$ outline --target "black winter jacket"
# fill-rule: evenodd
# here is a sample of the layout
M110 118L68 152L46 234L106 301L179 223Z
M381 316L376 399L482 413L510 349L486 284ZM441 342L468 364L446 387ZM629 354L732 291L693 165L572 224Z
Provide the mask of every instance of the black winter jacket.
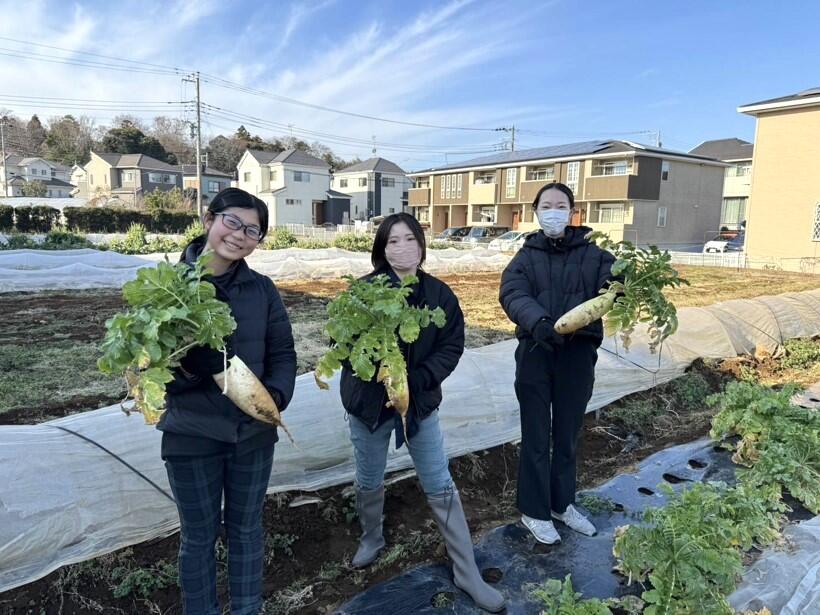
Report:
M408 297L408 304L432 308L441 307L445 313L446 325L440 329L433 324L421 330L417 340L405 348L405 358L407 363L410 391L410 403L409 414L416 420L423 420L439 407L442 399L441 384L455 369L464 350L464 317L456 296L446 284L431 275L419 270L417 275L419 282L413 289L413 294ZM386 408L387 396L384 386L373 378L369 383L355 376L349 364L344 364L341 377L341 398L343 406L348 413L359 418L374 431L393 411ZM422 369L427 371L426 376L431 383L428 388L422 388L413 374ZM366 277L372 277L381 273L388 274L397 285L398 279L389 267L375 272ZM409 427L408 434L411 438L415 430Z
M529 338L538 320L547 319L553 323L566 312L587 300L597 297L601 288L612 278L611 269L615 257L584 238L592 230L587 227L567 227L564 238L550 239L541 231L531 234L502 274L499 299L506 314L516 325L516 336L520 339ZM603 323L599 320L574 333L579 337L588 337L598 345L603 341Z
M233 336L233 349L278 401L280 411L285 409L293 395L296 372L296 358L291 326L283 303L271 279L250 269L244 260L239 260L224 274L206 279L217 287L218 295L229 304L231 312L237 323ZM183 437L163 442L163 456L192 452L174 450L182 446L190 448L192 442L205 451L220 443L238 444L251 440L261 445L277 441L278 437L274 426L254 419L243 412L223 394L212 378L190 381L177 367L174 380L166 386L166 409L157 426L163 432ZM191 243L181 260L192 264L202 250L202 241Z

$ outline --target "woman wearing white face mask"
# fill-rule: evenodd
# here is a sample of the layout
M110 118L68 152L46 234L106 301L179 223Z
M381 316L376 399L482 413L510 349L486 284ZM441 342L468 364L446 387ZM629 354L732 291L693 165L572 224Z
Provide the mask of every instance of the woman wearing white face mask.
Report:
M504 310L515 324L517 337L515 390L519 401L522 433L517 500L523 523L540 543L552 544L561 541L552 519L557 519L573 530L592 537L597 530L574 506L576 483L576 446L587 404L591 396L598 348L603 340L603 328L600 320L570 336L561 336L553 328L555 321L568 310L595 296L610 278L614 256L586 240L590 228L569 226L574 205L574 195L566 185L557 182L545 185L534 198L533 207L541 230L529 236L502 275L499 299Z
M405 212L385 217L375 236L371 257L374 269L368 278L385 273L397 286L406 276L417 276L419 281L413 287L407 303L417 306L442 307L446 316L446 325L440 329L434 326L424 328L416 341L408 345L401 344L407 365L410 391L410 406L407 417L408 447L420 482L453 562L454 583L471 597L477 606L491 612L501 612L505 604L503 596L483 581L475 561L472 543L459 495L450 474L438 417L438 408L442 399L441 384L455 368L464 349L464 319L457 298L447 284L421 270L426 254L424 234L417 220ZM350 417L350 429L356 465L356 504L362 531L359 547L351 562L354 567L364 567L375 561L385 544L382 528L384 497L384 475L390 436L395 432L397 449L405 443L401 421L394 409L386 407L387 397L384 385L375 381L365 382L357 378L347 363L342 369L341 384L342 403Z

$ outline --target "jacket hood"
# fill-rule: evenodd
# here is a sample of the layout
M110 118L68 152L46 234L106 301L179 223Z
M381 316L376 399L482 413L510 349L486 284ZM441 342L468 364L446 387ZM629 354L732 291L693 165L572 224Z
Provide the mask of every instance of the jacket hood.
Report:
M566 251L589 244L587 237L594 230L585 226L568 226L563 237L555 239L548 237L540 230L528 236L523 246L550 252L559 251Z

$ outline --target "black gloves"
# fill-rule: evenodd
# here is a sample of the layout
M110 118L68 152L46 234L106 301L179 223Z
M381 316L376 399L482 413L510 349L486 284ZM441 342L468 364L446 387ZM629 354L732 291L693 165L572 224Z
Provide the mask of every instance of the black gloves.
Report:
M556 332L552 322L547 319L540 319L532 331L532 336L537 344L548 351L552 351L564 344L564 340L563 336Z
M181 360L180 365L184 371L200 378L205 378L223 372L225 368L225 358L221 351L213 349L208 346L195 346L189 350ZM232 345L232 337L226 339L227 360L229 360L235 356Z

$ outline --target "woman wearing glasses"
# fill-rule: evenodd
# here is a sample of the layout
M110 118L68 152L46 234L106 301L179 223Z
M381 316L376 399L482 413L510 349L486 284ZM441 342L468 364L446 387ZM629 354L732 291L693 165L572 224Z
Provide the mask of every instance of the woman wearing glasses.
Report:
M163 432L161 450L180 517L179 577L185 615L217 615L222 612L217 601L215 543L223 523L227 542L231 614L256 614L261 606L263 555L262 507L272 466L275 443L278 439L276 428L244 414L223 394L211 376L224 370L223 353L207 347L194 347L184 356L175 372L175 379L167 385L167 408L157 427ZM214 273L206 279L216 287L217 297L228 304L238 326L226 342L228 357L239 356L267 388L280 410L284 410L291 398L295 385L296 361L291 326L284 305L271 279L250 269L245 260L264 237L268 227L268 210L264 202L244 191L231 187L215 195L203 220L206 233L187 245L180 260L192 265L205 250L213 254L209 265Z

